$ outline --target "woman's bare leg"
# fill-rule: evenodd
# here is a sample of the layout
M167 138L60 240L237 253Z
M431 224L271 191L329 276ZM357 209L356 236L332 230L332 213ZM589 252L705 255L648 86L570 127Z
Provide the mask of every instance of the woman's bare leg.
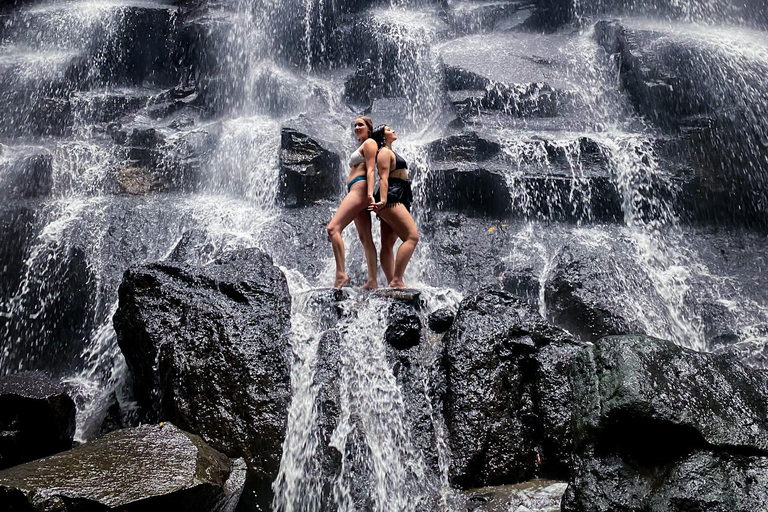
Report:
M366 187L364 182L360 182L353 185L352 189L343 199L337 211L326 228L333 250L336 266L336 274L333 288L342 288L349 280L345 270L345 250L342 236L342 232L352 221L358 213L367 207Z
M359 237L364 249L368 274L367 282L361 288L368 290L378 288L377 277L377 256L376 249L371 232L371 213L366 209L359 213L354 219L355 224Z
M381 223L381 238L380 261L381 267L386 277L388 283L392 281L394 276L395 259L394 256L394 245L398 237L397 234L390 226L387 222L382 220Z
M403 242L398 249L395 260L395 265L393 277L388 286L394 288L407 288L403 281L404 272L411 258L419 239L418 231L414 221L407 209L402 204L398 204L391 207L386 208L379 213L380 217L389 224L392 229Z

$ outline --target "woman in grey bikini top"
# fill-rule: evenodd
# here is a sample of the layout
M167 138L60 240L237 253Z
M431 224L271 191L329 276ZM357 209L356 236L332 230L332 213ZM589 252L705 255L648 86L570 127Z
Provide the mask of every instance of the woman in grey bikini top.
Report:
M354 220L360 240L363 245L367 264L368 278L362 289L377 289L377 255L371 232L371 219L367 205L374 203L373 192L376 155L378 148L376 142L370 138L373 131L373 125L370 117L360 116L355 119L353 129L360 145L350 156L348 161L350 169L347 185L347 193L326 229L333 249L336 269L333 288L340 288L347 284L349 279L345 269L345 250L342 234L343 230Z

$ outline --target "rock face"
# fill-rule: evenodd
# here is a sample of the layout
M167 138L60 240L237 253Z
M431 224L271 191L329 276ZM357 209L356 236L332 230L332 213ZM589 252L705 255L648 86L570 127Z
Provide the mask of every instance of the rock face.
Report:
M0 468L5 468L26 462L71 448L75 429L75 404L63 386L43 373L30 371L0 377Z
M186 433L169 423L162 426L148 425L115 432L66 452L9 469L0 472L0 499L5 510L58 512L176 510L208 512L230 512L235 509L245 482L245 464L242 459L232 461L206 444L197 436Z
M571 392L567 379L570 361L580 348L566 333L542 320L526 302L500 291L486 291L469 296L462 302L453 325L446 335L446 394L444 411L452 454L450 475L453 482L463 487L519 482L532 478L534 474L550 476L567 474L571 438L570 425Z
M200 183L200 160L210 149L215 141L215 135L202 130L194 131L170 140L154 128L148 127L133 128L131 132L115 127L111 134L115 142L126 145L125 152L126 158L117 168L117 183L120 191L133 195L145 195L153 192L194 191Z
M563 246L555 260L545 290L548 318L586 341L594 341L606 335L625 334L644 332L640 323L614 301L616 292L605 285L623 274L616 272L617 268L633 267L636 271L629 273L638 277L643 274L634 262L622 254L621 248L607 247L598 255L573 241Z
M765 85L757 78L768 74L767 63L746 53L732 53L721 45L713 44L705 40L686 38L674 33L649 30L643 27L624 26L618 22L600 21L595 28L595 36L605 51L617 57L622 84L639 113L666 131L675 141L671 151L676 159L682 159L694 172L683 182L682 194L687 216L698 220L743 224L764 228L768 223L764 206L767 196L768 167L762 157L767 149L765 136L768 126L765 120ZM731 85L746 76L750 77L739 86ZM702 198L706 198L706 208L701 208Z
M114 319L119 344L132 373L136 398L150 419L172 421L185 429L200 435L218 449L231 456L243 456L259 478L272 478L277 472L290 397L289 352L286 335L289 328L290 300L285 277L272 263L271 258L257 249L231 251L204 268L168 263L154 263L128 269L119 290L120 304Z
M303 206L322 199L336 198L340 190L341 180L341 161L338 155L328 148L328 143L323 141L316 136L307 134L307 123L301 123L301 118L283 126L281 135L279 197L286 206Z
M53 185L52 156L49 151L43 149L24 151L16 160L9 165L0 165L0 174L3 178L0 182L0 194L6 198L30 198L50 195Z
M573 364L574 424L575 458L573 472L563 504L563 511L652 511L673 510L742 511L764 509L768 502L768 377L763 371L747 369L731 358L693 352L668 342L643 336L619 336L604 338L578 355Z

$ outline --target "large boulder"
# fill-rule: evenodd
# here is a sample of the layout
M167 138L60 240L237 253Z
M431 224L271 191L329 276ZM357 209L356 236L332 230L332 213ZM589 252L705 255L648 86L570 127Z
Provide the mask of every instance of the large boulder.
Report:
M304 115L284 124L281 131L280 170L278 197L286 206L304 206L322 199L336 198L340 192L342 180L341 175L341 160L331 144L321 138L321 134Z
M490 112L502 112L515 117L532 118L550 118L571 112L576 98L573 93L580 87L579 77L572 72L567 57L560 49L573 44L573 36L566 34L543 34L521 31L508 31L466 37L453 40L441 46L440 53L444 63L445 79L449 97L459 117L467 122L472 121L476 116Z
M199 437L182 431L171 424L159 425L144 425L136 428L117 431L69 451L12 468L0 471L0 497L4 510L31 512L41 511L62 512L172 510L210 512L232 512L236 507L245 482L245 465L242 459L232 461L208 445Z
M643 271L631 257L632 245L614 242L602 245L596 253L588 242L572 238L556 254L544 290L548 318L557 325L561 326L586 341L594 341L606 335L645 332L645 328L635 311L628 307L624 287L638 289L642 286ZM649 290L643 297L653 293Z
M573 470L563 505L563 511L652 511L673 510L742 511L764 509L768 502L768 376L764 371L748 369L733 358L695 352L658 339L642 336L611 336L603 339L579 354L572 364L572 384L574 396L573 434L575 444Z
M43 373L28 371L0 377L0 468L5 468L26 462L71 448L75 429L75 405L66 388Z
M568 460L571 443L570 416L572 397L567 378L570 362L580 348L567 333L547 323L524 301L501 291L486 291L472 294L462 302L453 325L446 335L446 389L444 411L452 457L450 471L451 481L463 487L504 484L525 481L536 475L562 477L568 474Z
M291 301L285 277L273 264L269 256L257 249L244 249L227 253L208 266L199 267L170 263L153 263L128 269L119 290L119 307L114 317L114 324L120 346L133 377L134 393L147 418L153 420L167 420L202 436L216 448L231 456L243 456L257 477L271 479L276 475L286 426L288 403L290 399L290 350L287 343Z

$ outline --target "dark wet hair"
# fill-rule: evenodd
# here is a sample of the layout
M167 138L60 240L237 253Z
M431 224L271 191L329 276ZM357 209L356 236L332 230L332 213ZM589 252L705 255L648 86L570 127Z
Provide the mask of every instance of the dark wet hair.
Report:
M354 119L356 120L361 118L369 131L369 137L371 137L374 130L372 120L370 117L366 116L358 116Z
M372 132L371 138L375 140L379 148L383 148L386 144L385 138L384 136L385 130L388 125L383 124L376 127Z

